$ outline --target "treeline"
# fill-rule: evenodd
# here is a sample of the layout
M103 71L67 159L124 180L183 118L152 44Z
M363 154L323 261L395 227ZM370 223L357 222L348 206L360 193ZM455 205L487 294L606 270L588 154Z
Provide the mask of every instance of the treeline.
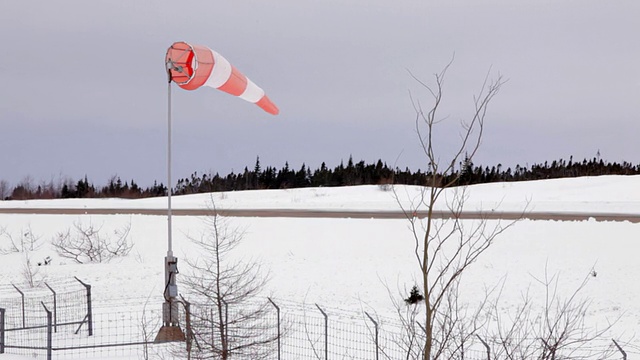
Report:
M0 199L9 200L74 198L110 198L114 197L123 198L138 198L163 196L167 194L167 187L160 183L154 182L153 186L145 188L141 188L134 180L124 182L118 177L112 177L106 186L98 187L88 181L87 176L75 182L68 179L65 180L44 182L34 186L32 179L28 178L23 179L20 183L11 189L6 181L0 179Z
M603 160L595 157L590 160L584 159L581 161L573 161L573 156L567 161L562 159L553 161L550 163L546 161L542 164L535 164L530 167L515 165L517 167L504 169L501 164L491 167L475 166L472 162L465 160L461 166L461 173L459 184L464 185L499 182L524 181L589 176L612 175L635 175L640 174L640 164L636 165L625 161L621 163L613 162L606 162Z
M209 192L266 189L285 189L290 188L348 186L371 184L387 184L396 183L417 185L424 182L425 176L421 171L413 172L408 169L403 170L390 168L387 164L379 160L374 164L366 164L363 160L355 164L351 157L346 165L342 163L330 170L323 161L319 169L312 170L304 164L297 170L291 168L287 162L281 170L270 166L263 169L258 158L252 170L246 167L243 172L229 174L224 176L207 174L199 175L195 172L188 178L179 179L175 189L175 194L187 194Z
M211 192L266 189L281 189L294 188L394 184L423 185L427 184L427 173L420 170L414 172L409 169L392 168L380 160L373 164L368 164L363 161L355 163L350 157L346 165L342 163L334 168L328 168L324 162L319 168L312 170L304 164L297 170L289 167L288 162L280 169L269 166L263 169L258 158L252 170L246 167L243 172L224 175L193 173L190 177L179 179L172 192L178 195ZM467 185L496 182L520 181L572 177L607 175L633 175L640 174L640 166L629 163L606 162L598 158L574 162L572 157L567 161L562 159L544 163L505 169L501 164L492 167L475 165L467 159L459 164L459 172L439 177L441 184L449 182L460 176L455 185ZM141 188L134 180L124 182L118 177L112 177L106 186L98 187L88 181L86 176L76 182L68 181L43 183L35 186L27 178L11 189L6 181L0 181L0 199L11 200L69 198L137 198L163 196L167 195L167 187L161 183L154 182L153 187Z

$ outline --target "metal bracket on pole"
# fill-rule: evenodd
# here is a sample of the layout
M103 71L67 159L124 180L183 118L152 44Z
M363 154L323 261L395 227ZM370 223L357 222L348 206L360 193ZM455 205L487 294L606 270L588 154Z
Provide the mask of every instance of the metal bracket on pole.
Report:
M178 314L179 316L179 309L177 300L178 294L178 288L176 282L176 274L178 274L177 262L177 258L173 256L167 256L165 259L165 287L164 294L165 302L163 305L163 324L169 326L177 326L179 322Z

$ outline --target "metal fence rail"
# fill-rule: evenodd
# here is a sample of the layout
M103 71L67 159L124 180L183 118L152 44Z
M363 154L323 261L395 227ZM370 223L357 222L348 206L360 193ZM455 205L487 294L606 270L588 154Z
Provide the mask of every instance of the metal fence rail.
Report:
M56 324L79 322L84 318L87 322L91 315L90 292L90 286L77 279L70 281L65 281L49 284L45 282L41 286L33 287L17 284L3 287L0 298L0 307L5 308L5 329L16 328L24 328L32 326L44 326L39 318L42 311L42 304L52 311L52 320L54 324L54 330L58 330Z
M166 345L152 344L160 325L161 311L102 313L94 315L93 324L93 335L89 335L87 331L76 332L76 323L58 324L58 331L54 332L53 323L49 321L47 311L43 309L42 314L38 319L32 317L31 321L44 323L44 325L23 328L2 330L0 325L0 337L5 336L2 342L4 352L46 359L94 358L107 357L129 357L137 359L142 358L149 354L167 353L171 347L170 343ZM2 319L0 315L0 324Z
M324 307L317 304L309 305L265 300L264 304L249 305L265 309L260 318L243 323L246 309L223 307L220 314L217 307L205 304L191 304L191 353L187 354L187 346L183 343L154 344L153 341L160 327L162 318L160 307L151 309L141 305L138 310L119 311L117 307L109 307L107 311L92 311L92 335L85 319L86 309L72 316L61 312L57 315L63 320L81 319L77 321L55 322L49 303L41 302L37 308L25 309L25 326L15 326L23 324L21 311L10 316L0 298L0 353L17 354L44 359L67 359L116 358L131 359L211 358L213 350L220 340L216 321L222 318L227 325L225 335L230 342L240 343L248 338L247 327L257 331L264 343L257 342L258 350L267 359L279 360L284 359L393 359L406 358L407 350L404 341L406 337L397 321L376 316L369 313L349 312ZM448 358L473 360L500 359L499 354L492 354L483 344L482 338L470 346L453 354ZM599 349L609 349L612 359L624 359L628 354L637 354L634 349L605 339L592 346ZM254 359L251 352L234 353L234 359ZM181 323L186 331L186 314L182 314ZM78 302L83 308L87 303L86 299ZM59 309L65 309L66 304L58 302ZM494 345L489 338L486 343ZM74 312L67 307L69 314Z

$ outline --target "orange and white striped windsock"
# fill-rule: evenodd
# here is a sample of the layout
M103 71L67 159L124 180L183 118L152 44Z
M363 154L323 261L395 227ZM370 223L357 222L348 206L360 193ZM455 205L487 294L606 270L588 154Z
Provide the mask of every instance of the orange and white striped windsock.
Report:
M280 109L265 95L264 91L234 67L221 55L205 46L193 45L183 42L175 42L168 50L166 56L166 63L171 82L172 80L182 88L188 90L194 90L204 85L221 90L255 104L270 114L277 115Z

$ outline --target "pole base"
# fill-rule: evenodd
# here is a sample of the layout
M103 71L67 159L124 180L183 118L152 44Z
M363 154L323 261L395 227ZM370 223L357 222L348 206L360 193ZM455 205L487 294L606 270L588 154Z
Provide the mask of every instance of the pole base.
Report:
M186 337L184 333L179 326L173 325L163 325L160 329L153 343L162 343L171 342L186 341Z

